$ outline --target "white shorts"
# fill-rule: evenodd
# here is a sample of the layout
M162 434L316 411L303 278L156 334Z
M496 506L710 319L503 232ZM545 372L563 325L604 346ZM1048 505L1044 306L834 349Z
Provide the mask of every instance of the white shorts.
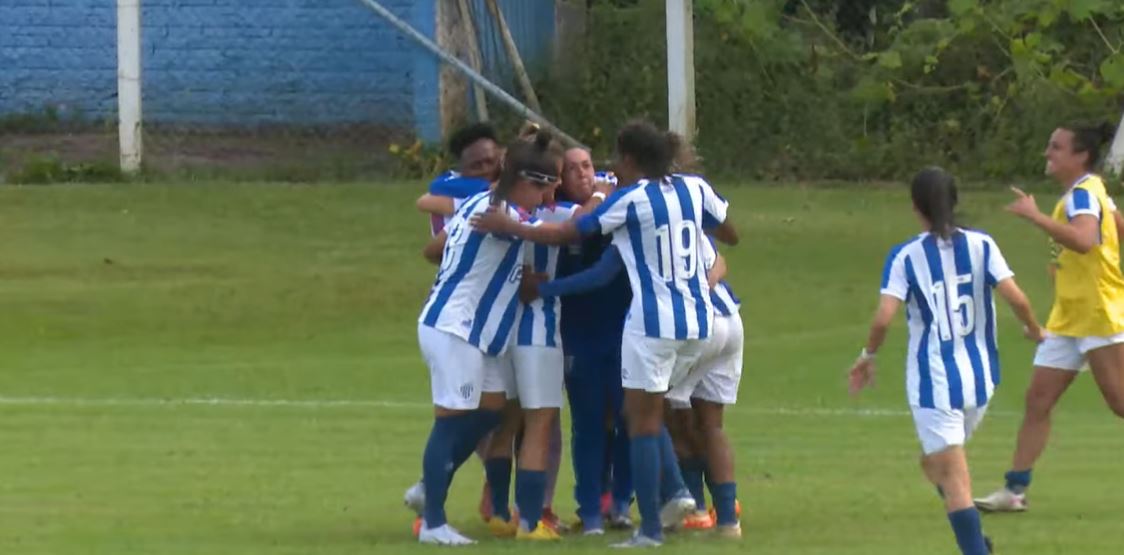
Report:
M680 340L653 338L625 332L622 343L622 386L627 389L635 389L653 393L666 393L672 387L683 381L702 355L705 341L696 339Z
M489 356L460 337L419 323L418 336L422 354L430 371L432 401L435 405L452 410L471 410L479 408L481 392L506 392L505 363L502 358Z
M508 399L519 399L521 406L526 409L561 408L563 396L564 373L564 358L562 349L542 346L514 346L509 348L512 379L507 392Z
M980 424L987 410L987 406L961 410L957 409L951 410L915 407L911 407L918 436L922 445L922 450L926 456L938 453L954 446L963 446Z
M1087 363L1087 352L1111 345L1124 343L1124 333L1106 337L1076 337L1048 334L1043 342L1038 346L1034 359L1034 366L1073 371L1079 371L1085 368Z
M744 341L744 331L740 314L736 313L729 316L716 316L711 334L704 342L703 352L697 364L692 368L683 382L676 386L668 393L667 398L673 409L690 409L690 399L695 398L725 405L735 405L743 369Z

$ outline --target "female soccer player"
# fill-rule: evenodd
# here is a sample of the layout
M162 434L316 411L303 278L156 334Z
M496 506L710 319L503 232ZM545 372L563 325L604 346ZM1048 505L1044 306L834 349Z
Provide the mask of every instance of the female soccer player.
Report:
M470 197L448 224L437 278L419 318L418 332L421 350L430 371L435 420L423 457L424 521L418 537L421 543L456 545L473 543L447 524L444 507L449 485L457 468L470 456L478 441L498 424L507 388L500 355L506 350L514 321L524 242L512 237L475 231L468 223L471 216L489 209L513 221L522 221L542 201L544 188L558 182L557 162L546 149L551 137L545 134L532 143L517 143L510 148L505 166L495 190Z
M1014 310L1030 340L1039 341L1042 333L1027 299L1017 284L995 241L984 233L957 227L953 217L958 195L953 177L940 168L922 170L912 181L912 204L925 233L891 249L882 274L881 299L870 330L868 341L850 372L850 390L853 395L874 381L876 351L882 346L890 323L904 301L908 307L909 353L906 365L907 394L923 453L920 464L926 476L942 494L957 542L963 555L985 555L990 552L989 542L983 535L979 513L973 504L964 445L981 421L999 379L999 355L996 340L996 321L991 289L995 289Z
M661 132L649 123L630 123L618 133L616 174L622 182L634 184L617 191L592 213L560 224L533 227L516 223L496 212L474 216L473 223L478 229L514 235L538 243L564 245L596 233L612 234L614 244L621 251L634 293L622 346L622 384L625 390L625 411L629 429L632 476L642 520L640 531L620 547L640 547L661 545L663 523L676 524L694 508L694 501L682 483L675 454L663 423L663 399L671 384L676 383L698 359L714 317L701 260L704 224L720 239L736 244L737 234L726 220L727 204L702 178L671 175L671 165L677 154L679 142L674 135ZM667 499L661 511L660 497Z
M1015 188L1016 199L1007 209L1045 231L1051 239L1055 257L1052 267L1055 289L1055 300L1046 327L1047 335L1034 358L1034 373L1026 395L1025 411L1010 471L1006 475L1006 487L986 497L976 500L977 507L986 511L1026 511L1026 490L1030 485L1032 467L1045 449L1051 426L1051 411L1083 367L1088 365L1107 404L1117 416L1124 417L1124 279L1121 275L1117 215L1101 178L1092 173L1099 160L1101 147L1115 134L1111 126L1094 127L1067 125L1053 131L1045 152L1047 173L1066 190L1050 216L1040 212L1033 197Z
M712 334L706 341L703 354L686 379L668 394L673 433L680 459L684 479L696 502L696 511L682 523L686 529L707 529L717 527L718 534L730 538L741 538L733 453L723 426L724 406L735 404L742 373L744 346L744 336L739 300L725 279L727 266L709 237L703 245L708 272L711 299L716 311ZM714 504L714 514L707 513L703 490L704 472Z

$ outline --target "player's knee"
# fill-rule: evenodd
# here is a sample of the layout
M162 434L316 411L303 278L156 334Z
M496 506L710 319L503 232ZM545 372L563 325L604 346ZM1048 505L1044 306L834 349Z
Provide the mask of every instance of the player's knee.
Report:
M1045 392L1039 392L1032 389L1027 391L1025 399L1025 414L1028 419L1044 419L1049 417L1055 404L1056 397Z

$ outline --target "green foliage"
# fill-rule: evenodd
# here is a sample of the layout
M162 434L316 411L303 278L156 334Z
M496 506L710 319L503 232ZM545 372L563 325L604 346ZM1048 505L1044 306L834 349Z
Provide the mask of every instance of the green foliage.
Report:
M405 146L395 143L389 144L388 151L393 158L395 163L393 174L397 178L412 179L426 179L438 174L450 165L447 153L441 144L427 145L416 139L411 145Z
M34 184L39 185L57 183L107 183L124 181L125 177L117 165L108 161L77 163L69 163L52 156L35 156L26 161L18 170L7 178L11 184Z
M968 178L1039 175L1044 139L1059 122L1073 118L1117 121L1124 96L1124 4L1107 0L915 0L869 0L849 2L806 0L695 0L695 47L698 147L708 171L766 178L894 178L907 175L923 165L939 163ZM648 116L660 123L666 116L665 52L662 2L652 2L625 9L609 6L592 8L586 49L572 58L574 67L546 85L548 111L567 129L590 140L600 152L610 148L611 129L632 116Z

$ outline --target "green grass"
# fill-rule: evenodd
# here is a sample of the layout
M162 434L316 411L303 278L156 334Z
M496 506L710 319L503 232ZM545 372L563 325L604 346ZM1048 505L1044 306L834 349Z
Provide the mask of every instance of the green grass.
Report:
M414 545L400 494L417 476L429 420L427 376L416 347L414 322L434 273L419 257L428 224L410 208L419 184L306 186L212 184L0 188L0 554L75 553L324 554L429 552ZM901 368L905 330L896 327L883 354L880 387L856 402L845 397L843 374L864 339L886 249L917 230L903 190L726 187L745 242L728 252L733 286L743 298L748 344L741 402L727 419L737 451L741 501L746 509L744 544L733 545L702 536L672 536L665 552L789 554L935 554L956 552L941 506L916 465L917 445L905 407ZM1124 539L1117 482L1124 437L1087 376L1063 400L1052 445L1036 471L1032 513L1013 517L986 517L985 525L1003 553L1118 553ZM998 486L1010 455L1032 352L1003 308L1000 329L1006 378L989 417L970 448L978 491ZM994 234L1043 317L1051 294L1044 270L1047 254L1044 237L1001 212L1005 190L966 193L970 222ZM473 461L457 476L449 515L469 535L485 537L474 511L480 484L479 466ZM560 545L528 547L488 540L470 551L595 552L611 538L571 539ZM572 513L572 473L564 466L556 502L561 513ZM308 403L214 405L177 402L203 398L303 401Z

